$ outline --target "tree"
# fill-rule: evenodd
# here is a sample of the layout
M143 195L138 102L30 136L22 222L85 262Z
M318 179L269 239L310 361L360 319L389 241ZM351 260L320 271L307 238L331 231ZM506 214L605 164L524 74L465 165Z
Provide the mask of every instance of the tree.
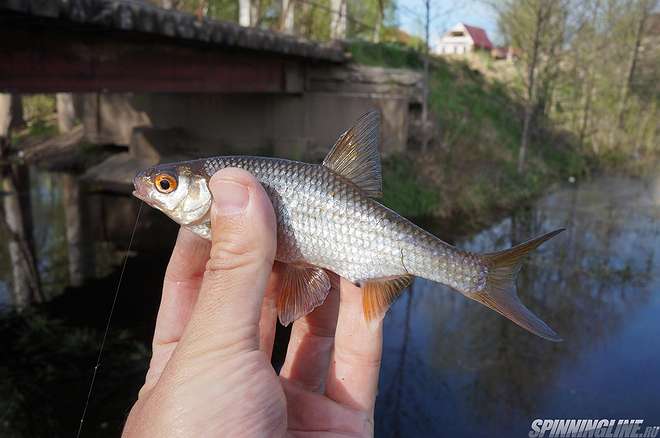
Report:
M429 99L430 77L429 69L430 59L431 27L435 21L451 12L454 12L461 7L461 2L453 2L448 5L446 9L432 13L436 7L431 0L420 0L420 6L423 6L423 13L421 14L414 10L404 7L404 11L414 16L421 25L423 32L423 41L419 45L422 57L423 65L422 98L421 133L421 148L422 152L426 152L432 135L432 124L429 119Z
M294 21L295 7L295 0L282 0L282 11L280 19L280 30L283 32L292 34L295 30L294 27L295 19Z
M627 68L621 86L619 106L617 119L619 128L624 128L624 117L626 110L630 91L632 87L637 65L639 61L639 55L641 43L646 21L657 4L656 0L640 0L633 3L631 18L631 27L634 31L634 35Z
M652 13L658 6L657 0L573 0L562 50L561 62L556 64L557 77L555 104L547 114L557 128L574 132L581 146L590 146L590 152L596 159L613 154L621 159L627 156L640 158L643 151L651 153L657 150L659 130L655 129L659 106L659 72L656 66L660 63L660 32L653 22L660 23L660 15Z
M422 106L422 141L421 148L423 153L426 153L429 141L428 103L429 99L429 56L430 34L430 23L431 19L430 14L430 0L425 0L424 31L424 47L423 66L424 66Z
M331 11L332 16L331 21L331 39L346 39L347 21L347 0L331 0Z
M568 15L568 0L508 0L499 6L499 27L508 44L521 50L521 65L524 70L524 105L523 124L519 150L517 168L519 173L523 172L533 127L534 119L538 110L545 113L558 71L560 58L563 46Z
M12 267L12 296L15 307L20 311L34 302L42 300L40 282L35 259L34 243L32 237L32 230L31 207L29 195L29 176L24 166L1 164L0 169L0 188L4 193L2 197L2 210L3 214L0 220L0 226L4 227L5 233L8 238L8 246ZM19 96L4 94L0 94L0 160L6 163L9 159L9 142L12 128L23 123L22 106Z
M239 24L243 26L249 26L253 24L252 16L251 11L251 0L239 0Z
M385 9L384 0L378 0L377 4L378 6L376 22L373 30L373 34L372 41L377 44L380 40L382 30L382 26L384 19Z

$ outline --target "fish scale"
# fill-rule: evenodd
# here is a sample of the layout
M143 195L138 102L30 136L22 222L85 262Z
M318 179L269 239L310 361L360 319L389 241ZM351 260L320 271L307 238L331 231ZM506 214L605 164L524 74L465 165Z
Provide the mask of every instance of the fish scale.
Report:
M307 314L324 301L331 286L326 270L332 271L363 288L363 307L366 320L381 317L414 275L444 284L500 313L522 327L546 339L559 341L559 336L520 302L516 290L516 276L526 255L564 229L556 230L503 251L481 254L460 250L432 235L375 200L382 195L381 169L378 148L379 117L378 113L367 113L350 129L342 134L321 165L275 158L240 156L217 157L156 166L139 173L134 180L137 196L205 239L211 239L210 207L213 199L208 187L209 179L223 168L241 168L251 173L263 186L273 206L277 222L277 260L285 264L282 290L278 299L278 314L282 323L286 324Z
M278 239L277 260L286 263L310 264L328 269L355 283L368 279L410 274L430 279L469 292L479 292L483 287L487 269L477 256L457 249L416 226L371 198L365 197L353 184L323 166L274 158L256 157L220 157L189 164L193 167L201 165L208 178L224 167L242 168L253 174L264 187L273 205L277 219Z

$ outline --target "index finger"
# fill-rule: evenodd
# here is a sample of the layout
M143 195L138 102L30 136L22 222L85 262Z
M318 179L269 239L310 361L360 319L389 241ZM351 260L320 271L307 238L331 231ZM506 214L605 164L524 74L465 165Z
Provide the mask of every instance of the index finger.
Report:
M197 298L211 246L210 242L194 234L190 231L182 227L179 232L164 278L161 302L158 313L153 341L154 346L166 344L178 341L188 321Z
M373 412L378 383L382 352L382 320L368 324L363 316L362 295L362 290L341 277L339 313L337 323L333 358L331 362L326 385L326 395L341 404L367 412Z
M210 243L194 234L185 228L181 228L167 268L164 280L161 301L157 317L155 330L152 345L152 357L143 388L139 391L141 396L149 392L159 379L162 372L169 360L188 322L198 295L206 262L209 257Z

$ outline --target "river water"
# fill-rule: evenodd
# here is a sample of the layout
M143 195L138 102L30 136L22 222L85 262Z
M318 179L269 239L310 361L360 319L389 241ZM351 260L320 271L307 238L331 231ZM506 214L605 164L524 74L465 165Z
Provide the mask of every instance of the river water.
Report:
M376 437L422 436L526 437L533 419L574 418L645 419L645 425L660 425L660 178L645 180L604 177L578 185L568 185L487 229L455 243L460 247L477 251L499 250L562 226L568 230L540 248L524 267L518 282L521 299L565 339L557 344L534 337L486 308L442 286L420 279L392 308L385 322L385 344L380 390L376 412Z
M476 251L491 251L505 248L561 226L568 230L543 246L525 264L518 283L521 299L565 339L559 344L534 337L488 309L440 285L419 279L394 305L385 319L385 342L376 416L376 437L468 436L473 437L526 437L535 418L617 418L644 419L646 425L660 425L660 182L660 178L600 177L587 182L559 187L547 196L478 233L455 241L456 246ZM51 298L61 294L67 275L67 247L61 189L57 175L32 172L32 195L35 238L43 284ZM161 258L135 256L130 260L113 330L130 329L148 347L167 250L160 250ZM116 273L90 287L69 291L70 301L60 300L58 318L66 318L73 302L81 315L75 324L103 326L116 280ZM102 400L92 407L88 427L90 435L115 436L143 377L146 358L133 371L130 390L110 404ZM49 421L61 430L51 436L67 435L75 427L88 382L81 378L79 388L71 389L71 407L62 407ZM135 201L113 196L103 214L134 218ZM0 303L8 301L11 270L5 248L0 248ZM81 372L87 373L97 352L93 346L88 356L79 358ZM5 419L4 430L21 437L19 419ZM158 234L165 247L173 243L175 227ZM117 267L116 256L95 271L101 276ZM43 393L35 392L31 405L43 407ZM131 223L119 234L127 242ZM137 233L149 241L154 234L141 230ZM107 361L113 359L112 346L105 353ZM103 260L97 244L94 258ZM451 240L452 236L437 229L439 235ZM111 389L117 387L115 380L107 382ZM144 216L145 228L151 220ZM123 202L128 208L116 209ZM99 298L102 289L108 293Z

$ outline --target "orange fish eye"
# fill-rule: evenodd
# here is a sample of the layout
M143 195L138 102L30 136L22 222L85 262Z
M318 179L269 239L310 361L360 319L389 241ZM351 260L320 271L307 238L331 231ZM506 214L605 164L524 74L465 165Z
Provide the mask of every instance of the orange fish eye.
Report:
M173 192L177 187L177 183L176 179L172 176L166 173L162 173L155 176L154 181L156 189L160 192L165 194Z

